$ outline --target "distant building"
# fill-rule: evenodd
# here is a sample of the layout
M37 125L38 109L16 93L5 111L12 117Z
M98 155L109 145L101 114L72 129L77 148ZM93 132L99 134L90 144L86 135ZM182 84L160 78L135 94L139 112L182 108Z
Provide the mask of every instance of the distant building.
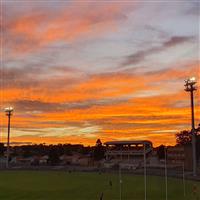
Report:
M71 155L64 155L60 156L61 163L64 165L72 165L87 166L91 164L91 156L89 155L85 155L78 153L74 153Z
M151 153L153 149L152 142L147 140L137 140L133 141L113 141L107 142L105 143L106 147L106 151L105 156L106 154L106 160L104 164L107 168L113 167L115 165L120 165L122 169L123 168L135 169L143 163L144 156L145 154L147 158L150 153Z
M167 160L168 164L171 164L175 166L183 166L183 163L186 170L192 170L192 165L193 167L192 160L192 149L191 145L179 145L175 146L169 147L167 149Z
M25 158L18 156L14 157L13 157L10 162L11 165L16 166L14 165L23 166L30 166L32 161L33 161L33 157Z
M48 155L43 155L45 156L41 156L37 159L39 160L39 165L46 165L48 163L49 157Z

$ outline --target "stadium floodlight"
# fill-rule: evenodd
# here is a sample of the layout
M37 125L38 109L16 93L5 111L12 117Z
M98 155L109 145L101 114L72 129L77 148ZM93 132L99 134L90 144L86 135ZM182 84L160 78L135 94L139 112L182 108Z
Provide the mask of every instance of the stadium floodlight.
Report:
M6 117L7 115L8 117L8 129L7 144L7 168L9 168L9 164L10 150L10 131L11 117L13 113L14 110L13 107L9 107L5 108Z
M197 84L195 77L191 77L193 78L190 78L186 80L185 81L185 90L186 92L190 92L191 102L191 120L192 132L191 130L192 136L192 144L193 160L193 176L196 176L197 171L196 166L196 132L195 127L194 110L194 91L198 89L195 86L196 82Z
M189 80L193 82L197 81L196 80L196 78L195 77L191 77Z
M6 115L12 115L13 109L14 111L13 107L6 107L5 110Z
M196 90L195 84L197 83L196 80L196 78L194 77L192 77L185 80L185 88L186 86L185 91L191 91L189 92Z

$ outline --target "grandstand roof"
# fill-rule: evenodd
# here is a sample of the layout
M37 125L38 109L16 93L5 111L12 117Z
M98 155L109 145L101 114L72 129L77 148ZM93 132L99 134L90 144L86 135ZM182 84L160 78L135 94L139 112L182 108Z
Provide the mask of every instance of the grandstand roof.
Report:
M144 144L145 143L152 144L152 142L148 140L128 140L126 141L110 141L103 143L106 145L121 145L136 144Z

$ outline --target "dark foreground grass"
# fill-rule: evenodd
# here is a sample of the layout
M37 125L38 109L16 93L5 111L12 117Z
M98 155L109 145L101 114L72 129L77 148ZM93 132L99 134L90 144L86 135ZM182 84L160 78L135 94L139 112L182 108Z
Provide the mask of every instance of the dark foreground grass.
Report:
M65 172L58 172L50 171L52 172L30 171L0 171L0 200L99 200L102 191L105 194L103 200L119 200L119 179L117 174L80 173L76 172L71 173ZM126 175L122 173L122 200L144 200L144 187L143 176ZM182 179L176 179L168 178L168 200L196 200L200 198L195 197L193 192L195 184L197 188L197 193L200 193L200 183L198 182L186 181L186 196L184 196ZM157 177L149 176L147 179L147 200L165 200L165 179L162 177ZM109 184L110 179L112 182L112 188Z

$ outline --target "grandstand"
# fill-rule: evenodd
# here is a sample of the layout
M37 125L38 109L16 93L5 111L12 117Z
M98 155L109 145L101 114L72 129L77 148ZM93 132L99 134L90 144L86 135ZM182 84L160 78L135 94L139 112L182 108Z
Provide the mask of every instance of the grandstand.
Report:
M121 167L122 168L131 169L135 169L143 165L144 156L144 154L147 158L153 149L152 142L147 140L136 140L134 141L113 141L105 142L106 147L106 151L105 156L106 154L106 160L104 164L105 168L111 168L116 165Z

